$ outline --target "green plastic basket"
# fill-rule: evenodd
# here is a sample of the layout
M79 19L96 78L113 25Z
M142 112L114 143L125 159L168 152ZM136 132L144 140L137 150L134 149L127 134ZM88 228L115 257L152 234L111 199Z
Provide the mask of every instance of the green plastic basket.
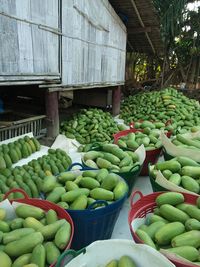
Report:
M163 154L165 161L172 160L170 159L174 158L172 155L168 154L165 148L163 148Z
M165 188L161 186L156 182L154 178L151 174L150 170L151 164L149 164L148 167L149 171L149 175L151 186L152 186L153 192L168 191L170 191Z
M136 180L140 173L142 169L142 166L141 165L137 165L133 167L130 172L120 173L115 173L121 176L127 183L129 187L129 190L128 195L129 197L132 192L132 190L136 182Z

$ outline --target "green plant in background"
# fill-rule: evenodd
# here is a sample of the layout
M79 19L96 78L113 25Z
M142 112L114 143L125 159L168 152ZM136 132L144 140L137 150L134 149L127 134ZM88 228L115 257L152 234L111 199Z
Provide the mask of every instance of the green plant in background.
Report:
M161 0L154 0L154 5L158 12L160 18L161 32L163 40L165 47L162 70L163 71L162 80L162 85L168 85L172 83L177 84L181 82L196 84L200 81L198 79L200 72L200 51L199 47L200 43L200 24L199 20L200 6L200 1L176 0L171 1Z
M199 88L200 64L200 22L199 18L200 14L200 1L176 0L169 1L165 0L153 0L154 5L158 13L160 21L160 30L164 47L163 54L152 56L134 52L127 54L126 85L126 91L128 91L129 87L136 88L140 88L144 81L152 82L150 85L156 80L157 87L177 86L181 83L185 83L187 88Z

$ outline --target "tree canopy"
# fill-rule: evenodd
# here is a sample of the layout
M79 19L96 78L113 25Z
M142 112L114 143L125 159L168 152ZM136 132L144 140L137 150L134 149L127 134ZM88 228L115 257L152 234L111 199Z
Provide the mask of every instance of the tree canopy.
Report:
M160 18L160 22L161 32L165 48L165 53L164 57L165 61L163 72L167 79L167 72L173 71L174 73L173 78L186 83L191 83L196 84L199 82L200 68L200 18L200 1L176 0L168 1L170 0L153 0L155 7L156 8ZM168 79L168 82L171 82L171 79ZM164 82L167 80L163 78Z

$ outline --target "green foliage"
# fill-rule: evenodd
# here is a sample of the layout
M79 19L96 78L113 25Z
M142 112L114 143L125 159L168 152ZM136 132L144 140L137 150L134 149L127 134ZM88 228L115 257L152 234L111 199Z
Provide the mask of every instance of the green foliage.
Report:
M170 1L166 0L153 0L155 6L157 10L160 17L161 25L161 31L164 41L168 44L179 34L183 21L183 14L185 10L186 6L187 0L174 0Z
M126 63L127 69L127 79L131 79L138 82L139 81L147 80L151 77L148 77L148 72L150 65L151 64L151 66L153 69L153 78L157 78L155 77L160 75L160 73L161 69L157 58L153 58L151 63L150 62L149 64L149 59L148 55L135 52L131 52L133 53L127 53Z
M198 82L198 78L200 71L200 18L199 20L200 12L200 6L199 8L197 4L195 9L194 8L197 3L198 5L200 1L176 0L169 1L167 0L153 0L155 6L158 12L160 18L161 26L161 32L163 39L165 47L165 59L167 63L167 70L162 70L168 72L173 69L174 71L179 69L181 67L180 75L176 71L180 80L181 81ZM194 7L190 9L188 3L192 3L191 7Z
M199 5L200 1L188 0L153 0L156 9L160 18L160 25L164 48L164 54L159 58L155 58L149 62L147 55L135 53L127 54L128 79L130 77L136 81L147 80L153 78L148 74L154 72L156 79L162 71L162 85L178 84L181 82L198 83L198 78L200 74L200 9ZM188 7L190 2L192 8Z

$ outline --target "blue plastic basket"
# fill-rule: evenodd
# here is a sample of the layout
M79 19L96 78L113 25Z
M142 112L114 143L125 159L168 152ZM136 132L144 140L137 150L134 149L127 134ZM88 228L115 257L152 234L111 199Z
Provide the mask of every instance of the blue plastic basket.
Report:
M103 200L99 200L93 203L85 210L73 210L67 209L67 211L71 217L73 221L75 230L71 246L73 249L77 250L81 249L86 246L97 240L102 240L111 238L112 233L116 222L118 218L120 211L127 197L127 193L122 198L110 204ZM79 171L84 171L85 169L81 164L72 164L71 168L77 165L81 166L82 169ZM105 206L95 209L96 204L101 204Z

